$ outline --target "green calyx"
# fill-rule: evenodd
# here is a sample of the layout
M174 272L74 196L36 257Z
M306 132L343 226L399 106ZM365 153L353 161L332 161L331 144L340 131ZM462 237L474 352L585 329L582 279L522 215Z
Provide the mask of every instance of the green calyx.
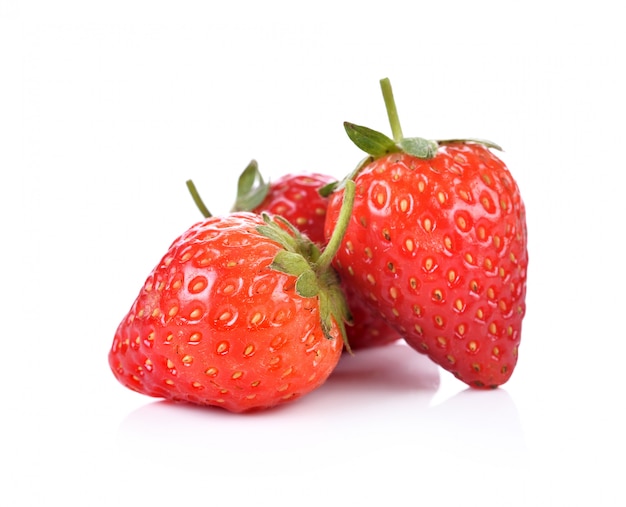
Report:
M268 194L270 189L270 183L265 181L259 170L257 160L252 160L240 175L238 181L237 197L231 211L251 211L258 207L264 200Z
M357 147L369 154L371 157L378 158L391 153L405 153L421 159L429 159L435 156L440 145L455 142L479 143L491 148L502 150L498 145L490 141L472 138L441 140L437 141L416 137L404 137L396 107L390 82L388 78L384 78L380 82L382 92L392 132L393 139L379 132L366 127L344 121L344 127L349 137ZM359 167L364 166L360 163Z
M318 297L319 303L321 325L326 338L332 339L331 331L333 320L339 328L344 343L349 351L345 325L352 322L345 296L341 288L340 281L331 264L345 234L353 208L355 192L354 182L347 180L345 184L344 198L340 214L329 242L322 252L318 247L282 217L270 217L267 213L262 214L265 225L257 226L257 231L264 236L280 244L283 248L275 257L271 265L273 269L296 277L296 292L302 297L309 298Z

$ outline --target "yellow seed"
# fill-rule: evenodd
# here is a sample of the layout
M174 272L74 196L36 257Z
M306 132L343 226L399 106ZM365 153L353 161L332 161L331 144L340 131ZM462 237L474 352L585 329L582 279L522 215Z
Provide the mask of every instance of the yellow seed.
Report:
M373 253L370 247L365 247L364 252L367 257L371 259L372 257L373 259Z
M403 198L400 202L400 209L402 212L406 212L407 211L409 207L409 203L407 199L405 198Z
M196 308L189 314L190 319L195 320L199 319L202 316L203 312L201 309Z
M424 229L428 232L431 232L432 228L432 222L429 218L425 218L427 219L424 219L423 224Z
M423 180L420 180L418 183L418 189L420 192L424 192L425 188L425 184Z
M464 304L462 300L461 299L457 299L455 302L455 307L458 311L462 311L464 306Z
M408 238L405 242L405 249L406 247L407 251L412 252L414 249L414 243L412 239L410 238Z
M213 377L217 375L218 371L218 369L214 367L209 367L205 372L205 373L207 376L211 376Z
M437 195L437 198L440 203L440 204L444 204L447 198L445 193L441 191L439 191Z
M232 316L232 313L229 311L225 311L219 316L219 320L221 321L225 321L229 320Z
M186 355L181 359L183 363L184 364L188 366L192 364L193 362L193 357L189 355Z
M166 364L167 368L169 369L173 369L175 366L173 362L169 359L167 359Z
M449 355L446 356L447 359L450 364L455 364L456 360L455 360L454 356L453 356L449 354Z
M466 330L466 326L463 324L459 324L457 327L457 333L461 336L463 336L465 334Z
M236 380L242 377L243 376L243 372L241 371L235 371L231 376L232 379Z
M477 342L473 341L470 341L467 347L470 352L476 352L478 348L478 346Z
M489 326L489 328L488 329L491 334L497 334L497 328L496 324L492 322Z
M436 338L438 343L441 347L446 347L447 345L447 339L444 337L440 336Z
M173 386L174 385L174 381L170 379L166 379L165 378L164 383L170 386Z
M398 295L398 289L395 287L391 287L389 291L390 295L392 299L397 299Z
M251 324L255 325L259 324L262 320L263 319L263 315L259 312L256 312L253 316L251 320Z
M245 348L243 355L247 357L252 356L255 350L255 349L254 345L250 344Z
M372 285L375 285L376 283L375 277L371 274L368 274L367 277L368 282Z
M201 333L197 332L195 332L191 334L189 338L189 342L196 343L200 341L202 337Z

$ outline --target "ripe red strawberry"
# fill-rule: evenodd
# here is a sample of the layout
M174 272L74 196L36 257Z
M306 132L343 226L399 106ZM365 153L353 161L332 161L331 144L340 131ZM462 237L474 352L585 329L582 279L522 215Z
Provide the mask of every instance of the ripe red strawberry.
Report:
M320 190L337 181L334 177L319 173L288 173L274 181L266 182L259 170L257 162L253 159L239 177L237 198L232 211L251 211L257 213L265 212L281 216L296 227L302 233L322 248L327 244L324 231L328 197L321 195ZM342 284L352 316L352 325L347 328L347 341L351 350L368 348L385 345L399 340L401 336L376 312L363 302L359 294L355 294L349 285Z
M312 242L278 219L240 211L225 217L212 217L193 226L175 241L149 276L129 312L117 329L109 355L109 363L116 378L128 388L150 396L205 405L219 406L233 412L265 408L296 399L320 386L333 370L341 355L347 311L337 276L330 265L333 253L329 248L322 254ZM347 197L344 213L349 213L352 201Z
M352 218L334 262L341 276L396 328L413 348L424 353L472 387L495 387L509 380L517 361L525 303L528 258L525 210L518 187L504 163L491 152L492 143L475 141L430 141L402 136L388 79L382 85L394 136L394 140L367 128L346 123L346 130L353 141L371 155L352 174L357 190ZM340 188L332 194L327 215L327 233L336 219L343 192Z

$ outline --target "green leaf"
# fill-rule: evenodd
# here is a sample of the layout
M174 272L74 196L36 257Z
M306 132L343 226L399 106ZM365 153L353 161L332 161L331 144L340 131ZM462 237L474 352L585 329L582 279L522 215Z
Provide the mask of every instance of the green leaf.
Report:
M296 292L302 297L308 298L317 296L319 293L319 286L316 274L310 269L308 271L304 271L298 278L296 284Z
M429 159L435 156L438 147L437 142L417 137L412 138L404 138L399 141L398 145L403 152L422 159Z
M312 271L309 262L301 255L297 253L281 250L276 255L271 265L271 268L277 271L292 275L298 277L307 271Z
M237 197L234 205L231 211L252 211L261 204L269 192L270 186L269 182L265 182L258 168L258 163L253 159L241 174L238 180L238 184Z
M344 122L344 127L348 135L355 145L367 153L376 157L379 157L392 152L398 151L394 141L385 135L370 128L353 124L348 122Z

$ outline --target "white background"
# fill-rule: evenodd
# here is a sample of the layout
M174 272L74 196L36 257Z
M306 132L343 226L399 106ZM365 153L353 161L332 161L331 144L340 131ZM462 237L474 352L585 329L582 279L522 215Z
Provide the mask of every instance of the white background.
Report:
M6 506L73 505L173 505L193 501L200 505L530 505L626 505L623 478L626 447L623 368L626 349L623 243L625 229L624 196L625 38L618 2L508 1L397 2L156 1L0 1L0 98L1 342L0 493ZM251 416L173 405L132 393L115 382L106 359L114 332L148 274L172 240L200 217L183 184L192 177L215 214L229 211L238 174L253 157L267 176L314 170L343 177L362 157L342 131L346 119L390 133L378 81L390 77L405 134L434 138L485 137L505 148L502 156L520 185L528 213L530 265L526 316L518 366L509 383L495 392L475 392L400 344L346 359L323 388L287 407Z

